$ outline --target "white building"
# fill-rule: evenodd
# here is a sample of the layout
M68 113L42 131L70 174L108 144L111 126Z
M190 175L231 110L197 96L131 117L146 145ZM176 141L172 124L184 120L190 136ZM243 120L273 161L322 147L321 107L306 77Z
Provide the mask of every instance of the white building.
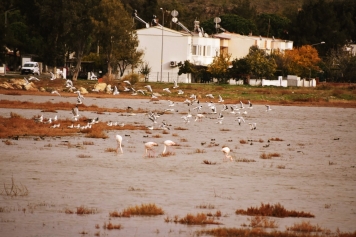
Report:
M199 65L206 66L212 63L214 57L219 52L220 46L220 40L216 38L206 37L200 34L192 34L185 32L180 32L165 27L157 26L146 28L137 30L137 34L139 42L138 50L144 50L143 61L148 63L151 69L151 71L148 81L156 81L173 82L173 80L186 83L192 82L189 74L183 74L178 77L178 63L188 60L192 63Z
M232 33L224 33L217 34L213 36L220 39L221 51L231 54L231 59L240 59L246 56L249 52L250 46L257 46L261 49L266 50L266 53L269 54L275 50L279 50L283 52L285 50L293 50L293 41L282 40L280 39L275 39L274 37L270 38L258 36L248 36Z

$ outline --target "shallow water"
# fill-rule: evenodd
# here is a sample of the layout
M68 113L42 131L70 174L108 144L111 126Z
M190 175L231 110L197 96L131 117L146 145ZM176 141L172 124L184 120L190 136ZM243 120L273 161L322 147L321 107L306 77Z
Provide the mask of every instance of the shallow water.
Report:
M257 105L244 116L246 122L239 126L235 120L236 115L225 112L223 124L215 124L217 115L208 113L202 122L185 123L180 117L189 110L187 106L179 103L174 106L179 112L165 114L158 119L158 125L165 119L171 126L168 135L155 128L150 135L143 131L122 131L124 155L104 151L108 148L115 148L115 131L108 132L109 139L92 139L81 137L48 138L38 141L31 138L21 138L12 145L0 144L1 155L0 164L0 181L10 186L12 175L17 184L25 185L29 191L29 196L11 198L1 194L0 230L3 236L74 236L86 231L90 237L99 232L101 236L196 236L195 231L218 226L190 226L164 222L165 217L184 217L189 213L194 214L221 211L222 215L217 221L224 227L240 228L242 223L249 224L248 216L236 215L235 211L264 203L281 204L288 210L310 212L316 218L276 218L280 230L305 220L336 232L337 227L343 232L355 231L356 209L356 162L355 153L356 109L314 107L272 106L272 111L266 112L264 105ZM142 100L85 98L84 103L107 107L124 108L128 106L152 110L163 110L169 106L167 101L150 102ZM121 211L129 206L154 203L166 212L163 216L150 217L110 218L108 212ZM144 113L131 116L120 113L106 113L100 116L100 120L152 125ZM0 99L59 102L63 101L76 102L73 98L47 96L10 96L0 95ZM41 114L39 110L0 109L0 116L8 116L13 112L28 118ZM173 156L162 157L158 154L163 151L163 142L166 138L178 143ZM144 150L143 142L154 141L158 143L156 158L143 158ZM223 145L230 146L234 159L248 159L256 162L226 162L221 149ZM63 213L67 209L74 211L80 206L97 209L97 213L83 216ZM101 227L110 222L124 226L121 230L106 230ZM72 144L81 144L85 141L91 141L95 144L69 148L64 141L68 141ZM58 119L71 118L71 111L58 111ZM262 153L279 153L280 157L260 159ZM249 122L257 122L257 130L249 130ZM264 147L271 138L279 138L284 141L270 141L269 147ZM91 112L80 112L87 117L98 116ZM215 209L201 209L200 205L212 205ZM217 164L213 165L203 164L204 159ZM240 140L253 141L241 145ZM79 158L78 155L87 155L91 158ZM203 102L204 112L210 112ZM174 129L185 126L187 130ZM162 137L154 138L158 134Z

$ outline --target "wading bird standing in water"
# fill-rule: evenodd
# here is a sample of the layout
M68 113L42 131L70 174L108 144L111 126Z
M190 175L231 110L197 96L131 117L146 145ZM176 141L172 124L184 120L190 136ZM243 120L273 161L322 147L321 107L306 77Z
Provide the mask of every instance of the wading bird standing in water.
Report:
M145 156L143 157L151 157L151 155L150 151L154 152L153 153L153 156L155 156L155 152L154 147L157 146L158 146L158 144L154 142L147 142L144 144L145 148Z
M167 151L168 153L168 147L171 146L175 146L176 144L176 143L170 140L166 140L165 142L164 140L164 149L162 153L163 154L167 153L165 152Z
M232 161L233 161L232 156L228 154L230 153L230 148L226 146L224 146L221 151L223 152L226 158L231 160Z
M119 148L121 152L121 154L123 154L123 150L121 145L122 143L122 136L118 135L116 135L116 138L115 136L117 143L116 153L118 153Z

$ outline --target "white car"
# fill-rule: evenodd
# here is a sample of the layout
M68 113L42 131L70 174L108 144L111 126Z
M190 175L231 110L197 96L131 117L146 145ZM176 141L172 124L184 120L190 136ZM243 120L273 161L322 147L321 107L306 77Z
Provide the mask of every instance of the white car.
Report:
M25 62L21 70L21 74L35 74L40 75L40 71L38 62Z

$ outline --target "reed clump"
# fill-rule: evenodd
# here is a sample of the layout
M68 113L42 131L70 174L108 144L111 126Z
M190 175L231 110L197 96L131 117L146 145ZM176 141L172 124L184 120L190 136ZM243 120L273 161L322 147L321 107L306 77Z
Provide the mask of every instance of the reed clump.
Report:
M258 215L262 216L283 217L304 217L311 218L316 217L312 214L307 212L301 211L301 212L293 210L290 211L285 209L280 203L274 204L275 205L261 203L261 207L249 207L247 210L239 209L234 212L237 214L253 216L258 216Z
M137 205L123 210L122 212L118 212L116 211L109 213L110 217L130 217L133 215L148 216L163 215L164 213L163 209L158 207L154 204L142 204L139 206Z
M185 217L181 218L178 218L180 217L176 216L172 219L171 219L168 217L165 218L165 222L171 222L189 225L198 225L217 224L222 224L218 222L216 222L214 217L208 217L208 215L203 213L199 213L195 215L191 214L187 214Z

